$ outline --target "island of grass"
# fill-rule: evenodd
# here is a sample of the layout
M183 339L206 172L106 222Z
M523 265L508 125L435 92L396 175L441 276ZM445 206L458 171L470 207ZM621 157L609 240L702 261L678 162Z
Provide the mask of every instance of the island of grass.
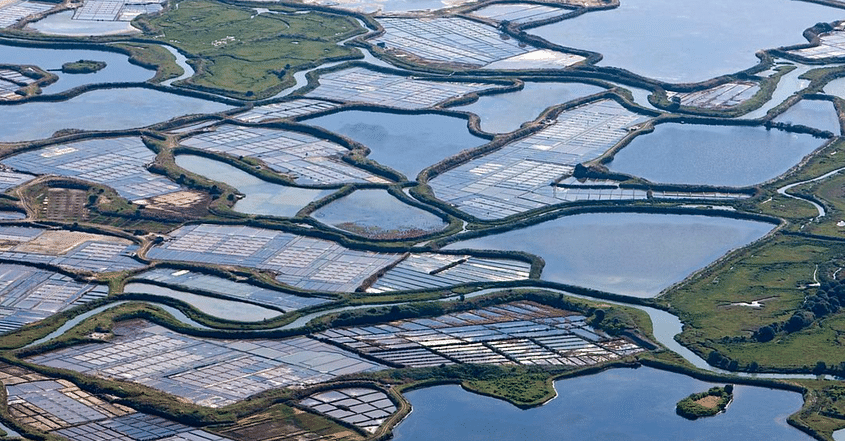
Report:
M106 67L106 63L102 61L86 60L77 60L79 61L65 63L62 65L61 72L68 74L87 74L94 73L103 69Z
M703 417L713 416L724 411L733 398L733 385L730 384L723 387L713 387L707 391L693 394L683 399L677 403L676 409L676 413L681 416L688 419L693 420Z
M197 73L185 82L184 86L237 98L251 100L268 98L295 84L293 73L331 61L361 58L362 54L357 49L337 44L365 31L353 17L314 11L298 13L293 9L271 5L268 12L258 13L254 8L234 5L210 0L187 0L154 16L141 16L132 23L144 30L147 35L173 46L186 55Z

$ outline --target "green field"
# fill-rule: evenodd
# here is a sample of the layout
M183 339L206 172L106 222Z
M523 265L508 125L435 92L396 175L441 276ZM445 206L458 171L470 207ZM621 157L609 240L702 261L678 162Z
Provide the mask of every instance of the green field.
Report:
M288 10L277 8L271 13L256 14L255 9L205 0L186 0L171 6L165 13L155 16L138 18L137 23L148 35L172 45L188 55L197 71L196 75L186 81L188 85L243 99L257 99L269 97L294 84L293 75L296 71L321 64L328 59L351 59L360 56L359 50L337 45L341 41L364 31L355 20L345 16L316 12L290 15Z
M792 369L815 366L819 360L833 366L845 360L845 353L829 350L839 345L838 333L845 329L845 314L836 314L817 321L807 328L795 333L779 335L772 341L763 343L752 340L752 334L760 328L775 322L785 322L799 309L806 296L816 292L813 275L819 265L818 278L829 279L845 252L845 244L792 236L778 235L773 238L745 250L709 269L696 278L672 291L663 298L678 314L686 326L678 339L705 357L714 350L737 362L740 370L755 362L763 369ZM762 303L762 307L735 305L755 301Z

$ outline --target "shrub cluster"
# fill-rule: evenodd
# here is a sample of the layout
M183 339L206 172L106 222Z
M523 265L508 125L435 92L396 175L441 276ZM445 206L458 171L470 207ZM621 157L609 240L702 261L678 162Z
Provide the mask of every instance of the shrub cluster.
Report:
M732 399L733 385L730 384L723 387L714 387L705 392L697 393L691 395L678 402L676 408L676 413L685 418L693 420L702 417L712 416L724 411ZM713 396L718 397L719 401L715 406L710 407L699 404L698 401L709 396Z
M840 281L823 281L816 292L807 296L799 309L785 322L775 322L760 328L754 332L752 338L759 342L768 342L781 332L787 334L799 331L809 326L816 320L838 312L845 302L845 285Z

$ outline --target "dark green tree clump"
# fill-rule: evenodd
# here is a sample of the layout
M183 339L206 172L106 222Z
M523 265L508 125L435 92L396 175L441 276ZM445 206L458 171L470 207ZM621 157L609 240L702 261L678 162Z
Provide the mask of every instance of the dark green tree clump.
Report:
M705 392L697 393L691 395L678 402L676 408L676 413L685 418L692 420L703 417L713 416L724 411L733 398L733 385L727 385L723 387L714 387Z
M785 322L775 322L760 328L751 337L758 342L767 342L773 340L775 336L782 332L787 334L799 331L809 326L816 320L838 312L845 301L845 285L838 280L822 282L816 292L807 296L799 309Z

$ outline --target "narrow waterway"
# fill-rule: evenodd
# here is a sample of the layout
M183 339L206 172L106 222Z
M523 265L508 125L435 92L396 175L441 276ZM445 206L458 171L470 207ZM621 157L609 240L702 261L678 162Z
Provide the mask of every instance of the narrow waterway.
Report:
M810 203L815 207L818 212L816 219L826 216L826 211L824 207L811 199L799 196L789 194L787 191L795 187L808 183L820 181L839 173L845 169L845 166L813 179L802 181L790 184L777 189L778 193L784 196Z

